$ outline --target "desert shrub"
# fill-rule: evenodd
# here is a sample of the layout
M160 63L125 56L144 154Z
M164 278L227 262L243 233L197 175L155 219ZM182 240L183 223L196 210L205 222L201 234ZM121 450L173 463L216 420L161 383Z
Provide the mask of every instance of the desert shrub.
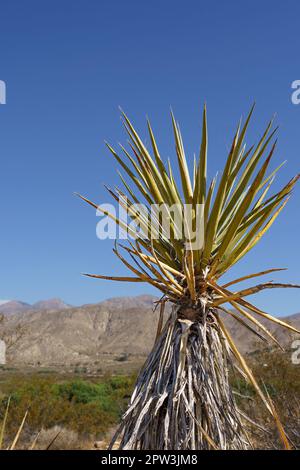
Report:
M11 403L6 432L7 439L14 435L27 409L29 410L24 431L26 438L38 431L52 429L56 426L75 432L83 439L92 435L98 438L104 435L110 427L116 424L125 408L133 386L133 378L111 377L106 377L95 383L83 379L63 380L54 376L41 377L37 374L29 377L14 377L0 385L0 421L3 416L8 397L11 396Z
M55 385L54 388L58 396L77 404L85 404L94 403L103 411L108 412L115 418L119 417L121 412L123 411L126 400L129 397L133 382L132 378L122 377L113 377L98 383L94 383L82 380L78 380L65 382Z

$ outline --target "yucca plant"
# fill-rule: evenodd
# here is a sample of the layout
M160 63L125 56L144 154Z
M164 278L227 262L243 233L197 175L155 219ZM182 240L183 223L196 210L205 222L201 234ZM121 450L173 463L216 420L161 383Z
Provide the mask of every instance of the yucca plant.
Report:
M113 156L129 178L130 183L120 174L126 192L118 188L109 191L112 196L127 211L132 220L139 220L139 234L134 233L131 225L82 196L85 201L111 218L132 236L133 240L124 245L115 243L114 253L133 274L127 277L88 274L96 278L129 282L147 282L161 291L159 324L155 344L138 377L130 403L110 446L120 439L120 449L246 449L252 446L247 430L247 419L238 408L229 381L229 368L234 367L251 383L278 425L285 447L289 445L272 402L263 391L240 353L223 321L223 315L229 315L261 338L278 344L277 340L260 320L267 319L293 331L297 330L279 319L271 316L249 302L248 297L264 289L299 286L291 284L266 282L239 290L235 284L280 270L275 268L249 274L224 284L221 279L228 270L251 250L271 226L287 202L298 177L293 178L278 192L270 196L269 191L279 167L267 175L276 144L272 119L268 124L258 143L247 151L244 140L254 106L243 123L238 125L222 174L207 184L207 148L208 144L206 110L204 106L201 143L198 161L194 158L193 169L190 173L179 127L172 113L172 121L181 187L177 183L170 160L166 163L161 156L149 120L148 129L151 149L147 148L126 115L122 112L123 123L129 138L130 151L121 146L121 154L107 144ZM174 212L187 205L192 208L192 230L204 232L204 242L195 248L187 231L182 231ZM165 232L161 217L150 217L152 205L164 205L168 208L177 207L175 211L168 210L166 218L170 221L170 233ZM166 302L172 303L172 313L165 322L163 316ZM144 203L144 209L137 214L137 203ZM157 237L149 236L154 226ZM200 206L201 218L196 217Z

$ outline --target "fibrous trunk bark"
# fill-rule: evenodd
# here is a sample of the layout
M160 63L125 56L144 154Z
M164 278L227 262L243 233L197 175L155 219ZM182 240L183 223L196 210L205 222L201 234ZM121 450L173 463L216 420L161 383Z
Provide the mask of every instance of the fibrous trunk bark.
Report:
M205 317L201 311L176 307L164 327L138 377L129 406L109 447L110 449L118 439L120 449L175 450L222 449L245 449L249 447L249 442L229 383L228 370L231 361L229 347L219 328L214 312L206 312Z

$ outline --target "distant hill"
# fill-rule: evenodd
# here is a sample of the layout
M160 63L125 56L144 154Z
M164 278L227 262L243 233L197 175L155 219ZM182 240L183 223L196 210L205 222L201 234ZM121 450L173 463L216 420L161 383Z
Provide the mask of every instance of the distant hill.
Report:
M158 311L153 311L153 303L157 298L145 295L134 297L122 297L106 300L100 303L68 308L63 304L62 308L51 308L51 315L45 315L45 309L24 308L16 314L7 315L4 326L6 331L12 331L21 327L24 331L20 340L9 350L9 362L19 364L37 364L46 365L61 364L92 363L101 362L101 358L120 355L145 356L151 349L155 337L158 318ZM223 317L242 352L253 351L257 346L258 339L242 325L227 315ZM294 335L278 325L274 325L263 320L264 323L283 345L290 346L292 339ZM283 319L300 329L300 313ZM59 302L47 301L43 306L59 307Z
M0 313L4 314L5 315L10 315L26 311L26 310L30 310L32 307L31 305L24 302L19 301L15 300L11 300L0 305Z
M50 315L45 315L45 310L27 310L14 315L7 316L5 320L5 331L9 332L21 327L24 331L22 337L12 348L9 355L9 361L16 363L33 364L39 362L43 364L64 364L78 361L85 362L94 361L103 354L126 354L145 355L150 349L154 340L158 314L153 312L153 301L158 300L154 297L144 295L135 297L114 298L97 304L86 305L79 307L71 307L52 311Z
M42 300L37 302L32 305L33 309L36 310L61 310L72 307L61 300L62 299L56 298L52 298L54 299Z
M52 298L54 299L42 300L37 302L33 304L29 304L21 301L15 300L8 301L4 303L0 304L0 312L4 315L9 315L18 314L26 311L37 310L60 310L71 307L69 305L65 304L62 300L57 298Z

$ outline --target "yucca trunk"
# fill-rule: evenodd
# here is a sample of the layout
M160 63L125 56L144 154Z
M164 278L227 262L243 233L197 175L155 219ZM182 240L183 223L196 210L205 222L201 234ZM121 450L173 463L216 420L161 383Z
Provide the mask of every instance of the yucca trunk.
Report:
M213 312L190 308L186 309L175 307L138 377L130 404L110 445L110 449L118 438L120 440L119 449L176 450L217 449L247 449L249 442L241 422L241 416L237 408L229 382L228 373L230 358L228 345L219 328L216 316Z

